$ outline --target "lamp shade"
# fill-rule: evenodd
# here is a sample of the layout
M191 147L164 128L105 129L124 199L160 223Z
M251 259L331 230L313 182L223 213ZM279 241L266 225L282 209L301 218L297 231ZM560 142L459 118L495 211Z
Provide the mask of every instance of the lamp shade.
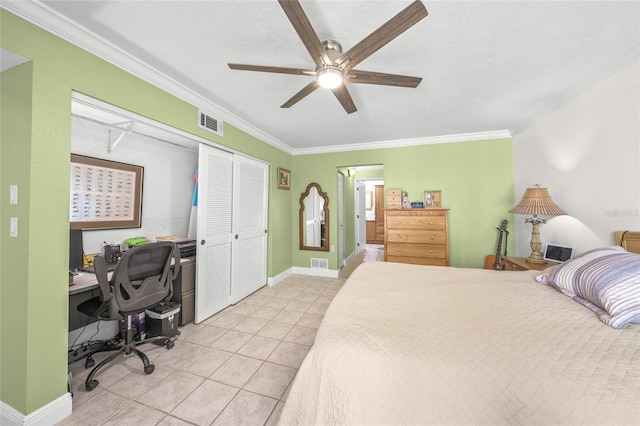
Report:
M527 188L520 202L508 212L520 214L545 215L564 215L568 214L552 201L547 189L547 188L536 187L531 188Z

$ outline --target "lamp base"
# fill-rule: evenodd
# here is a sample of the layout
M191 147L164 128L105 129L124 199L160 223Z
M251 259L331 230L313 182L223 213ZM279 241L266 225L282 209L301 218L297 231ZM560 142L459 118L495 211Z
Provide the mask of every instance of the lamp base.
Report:
M539 252L532 252L530 256L524 260L528 263L539 264L544 264L548 263L547 261L543 259L542 254Z

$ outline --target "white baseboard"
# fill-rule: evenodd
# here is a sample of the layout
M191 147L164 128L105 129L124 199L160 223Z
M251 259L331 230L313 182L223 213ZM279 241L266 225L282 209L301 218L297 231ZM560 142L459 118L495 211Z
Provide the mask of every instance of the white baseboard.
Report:
M344 261L344 265L342 266L346 266L358 253L355 251L352 252L352 253L348 255L348 256Z
M293 272L292 268L290 268L273 277L268 277L267 282L268 286L274 286L285 279L289 276L293 274Z
M14 426L27 426L52 425L57 423L72 414L72 398L70 392L65 394L26 416L0 400L0 424Z
M293 267L293 273L295 274L315 276L334 278L339 278L339 271L335 270L317 268L299 267Z

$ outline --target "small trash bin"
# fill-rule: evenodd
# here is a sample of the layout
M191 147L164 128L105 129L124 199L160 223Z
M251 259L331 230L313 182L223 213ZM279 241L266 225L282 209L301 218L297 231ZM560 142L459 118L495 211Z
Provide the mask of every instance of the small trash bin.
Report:
M159 336L174 337L178 334L178 327L180 307L180 303L174 302L161 302L145 311L146 317L146 324L147 338L155 337Z

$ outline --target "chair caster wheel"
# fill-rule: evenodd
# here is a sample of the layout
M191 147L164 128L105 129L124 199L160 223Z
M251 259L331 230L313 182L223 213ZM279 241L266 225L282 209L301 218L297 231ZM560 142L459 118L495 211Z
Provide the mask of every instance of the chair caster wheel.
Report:
M98 386L99 382L98 380L91 380L87 382L86 381L85 386L87 391L91 391L95 389Z
M144 367L144 371L146 374L150 374L154 371L155 367L153 364L148 365L150 366Z
M175 346L175 342L172 340L168 340L166 344L167 349L171 349Z
M85 368L91 368L95 366L95 360L91 358L87 358L85 362Z

